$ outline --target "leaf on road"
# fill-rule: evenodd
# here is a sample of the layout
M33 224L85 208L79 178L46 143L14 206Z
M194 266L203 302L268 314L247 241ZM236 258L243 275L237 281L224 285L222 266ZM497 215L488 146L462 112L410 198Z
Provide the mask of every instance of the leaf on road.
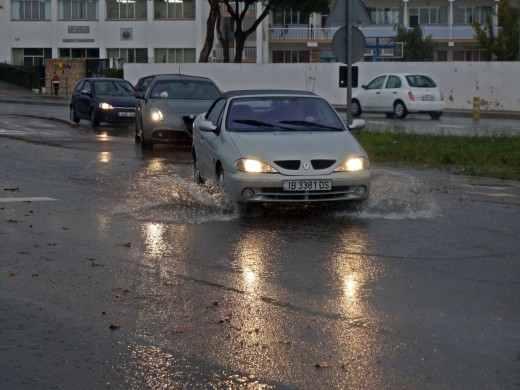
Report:
M32 275L34 277L38 277L39 275L39 273L37 272L33 272Z
M16 272L9 272L9 277L13 277L18 275L17 274Z
M111 324L109 328L112 330L117 330L121 328L121 326L117 324Z
M131 243L129 242L125 242L127 243L117 244L115 245L117 246L130 247L131 245Z
M322 363L315 363L314 367L317 368L325 368L333 366L325 362L320 362Z
M11 219L7 220L5 220L6 222L11 223L18 223L19 221Z
M6 191L19 192L20 191L19 187L15 187L17 188L4 188L4 191Z
M216 301L211 304L206 306L205 308L207 309L212 308L217 308L221 306L219 305L218 301Z

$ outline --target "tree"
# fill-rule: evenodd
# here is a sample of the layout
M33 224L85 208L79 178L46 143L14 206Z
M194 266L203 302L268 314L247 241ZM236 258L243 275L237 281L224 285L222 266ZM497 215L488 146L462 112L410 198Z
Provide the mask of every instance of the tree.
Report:
M519 17L520 13L519 8L510 7L509 0L500 0L498 7L498 24L501 28L495 36L497 30L493 23L492 18L488 17L484 25L476 20L472 24L476 34L476 39L479 41L481 48L485 50L496 59L500 61L512 61L518 59L519 49Z
M211 7L210 15L207 21L206 37L205 44L199 59L200 62L207 62L209 54L208 46L213 45L214 37L213 31L220 17L220 4L224 6L234 22L235 29L234 33L235 45L235 63L242 63L244 46L247 39L257 28L264 19L268 16L270 11L274 9L285 10L289 9L306 13L322 11L328 8L328 0L208 0ZM254 21L251 26L244 28L243 22L250 6L255 3L259 3L263 5L263 11ZM216 34L223 43L223 40L219 29ZM213 10L218 8L218 12Z
M411 30L401 26L397 27L397 33L395 39L396 42L403 42L403 58L399 61L433 61L434 45L429 35L426 39L423 39L423 35L422 30L419 25L415 25Z

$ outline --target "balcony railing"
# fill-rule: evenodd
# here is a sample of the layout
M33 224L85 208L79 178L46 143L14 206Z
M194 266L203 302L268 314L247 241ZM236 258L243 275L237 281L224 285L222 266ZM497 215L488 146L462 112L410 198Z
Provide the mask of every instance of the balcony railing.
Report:
M256 58L257 51L256 53L256 48L252 47L245 47L242 54L242 60L245 62L256 62ZM217 61L223 61L224 57L224 53L222 48L216 48L215 51L215 57ZM230 61L233 61L235 56L235 48L231 48L230 47L229 52Z
M269 27L269 40L319 40L330 41L339 27L325 28L289 27ZM462 25L455 25L451 26L446 25L442 26L421 26L424 38L430 36L434 40L471 40L475 39L475 32L472 26ZM393 37L397 34L394 26L368 26L360 28L366 38L372 38ZM501 31L501 27L495 27L495 34Z
M250 4L247 10L247 15L256 15L257 11L257 4L253 3L254 4ZM227 16L229 16L229 14L226 6L222 5L221 6L221 14ZM238 12L242 14L244 7L245 7L243 3L239 3ZM234 2L232 8L235 9L234 4Z

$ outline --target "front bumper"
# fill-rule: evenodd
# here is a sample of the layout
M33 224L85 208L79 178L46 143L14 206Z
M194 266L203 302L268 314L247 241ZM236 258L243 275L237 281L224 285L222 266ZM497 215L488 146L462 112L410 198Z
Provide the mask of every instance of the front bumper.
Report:
M149 121L143 128L143 134L145 141L156 143L165 143L163 144L178 142L186 142L192 140L192 134L193 118L187 117L182 117L175 120L153 122L155 121Z
M329 175L315 176L286 176L279 174L252 174L239 171L234 173L228 172L224 172L224 186L227 196L232 200L240 202L323 202L367 199L369 197L371 182L370 173L369 169L360 172L352 173L336 172ZM283 191L283 183L285 180L332 180L332 189L328 191ZM251 198L245 198L242 194L245 189L251 189L254 194ZM359 186L364 186L366 191L362 196L358 195L357 190Z
M119 108L115 108L110 110L98 110L96 115L96 119L100 122L115 123L131 123L135 122L135 109Z

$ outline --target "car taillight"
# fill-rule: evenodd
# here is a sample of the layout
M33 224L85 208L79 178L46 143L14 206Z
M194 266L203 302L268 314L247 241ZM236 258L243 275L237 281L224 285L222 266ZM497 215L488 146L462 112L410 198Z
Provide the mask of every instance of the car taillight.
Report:
M442 101L444 101L444 98L442 93L441 92L440 99Z
M412 92L410 91L409 90L408 94L410 101L414 101L415 99Z

